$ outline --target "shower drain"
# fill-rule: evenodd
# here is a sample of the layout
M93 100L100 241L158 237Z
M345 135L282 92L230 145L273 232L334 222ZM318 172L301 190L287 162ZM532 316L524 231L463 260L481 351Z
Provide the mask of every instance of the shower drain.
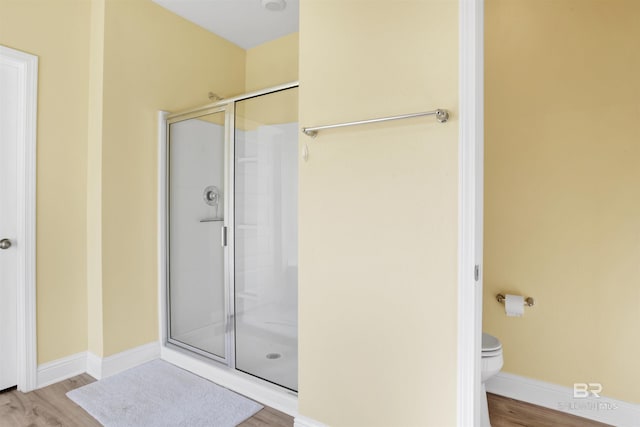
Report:
M266 353L266 358L269 359L277 359L281 357L281 354L277 353L268 353L267 355Z

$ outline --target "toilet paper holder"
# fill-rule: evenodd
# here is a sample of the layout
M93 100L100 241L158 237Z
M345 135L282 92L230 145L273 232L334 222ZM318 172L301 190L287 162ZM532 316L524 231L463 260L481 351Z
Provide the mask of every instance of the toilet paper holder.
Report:
M526 297L524 301L524 305L530 307L534 306L535 301L534 300L532 297ZM504 303L506 298L504 294L498 293L500 294L497 294L496 298L499 303Z

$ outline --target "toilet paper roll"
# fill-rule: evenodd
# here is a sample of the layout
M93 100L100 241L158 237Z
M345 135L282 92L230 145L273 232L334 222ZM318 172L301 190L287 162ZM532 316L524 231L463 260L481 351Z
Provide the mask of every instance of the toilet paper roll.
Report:
M512 317L521 317L524 313L524 298L523 296L507 294L505 297L505 311L507 316Z

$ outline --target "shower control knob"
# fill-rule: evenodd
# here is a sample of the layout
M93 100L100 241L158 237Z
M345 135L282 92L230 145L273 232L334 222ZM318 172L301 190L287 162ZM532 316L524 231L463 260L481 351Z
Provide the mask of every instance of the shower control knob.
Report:
M207 186L203 192L203 198L206 204L210 206L218 206L220 199L220 190L215 186Z
M212 191L208 191L205 195L205 199L210 202L214 202L214 204L217 200L217 194Z
M12 244L10 240L5 238L5 239L0 240L0 249L5 250L10 248Z

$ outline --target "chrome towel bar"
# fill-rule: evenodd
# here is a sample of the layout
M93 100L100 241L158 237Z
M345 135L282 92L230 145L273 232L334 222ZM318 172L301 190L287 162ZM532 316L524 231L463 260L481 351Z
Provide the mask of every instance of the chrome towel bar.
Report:
M315 138L318 132L322 130L358 125L382 122L403 119L425 116L436 116L437 121L441 123L447 122L449 118L449 114L447 110L441 109L437 109L432 111L423 112L394 116L379 118L343 123L337 124L302 128L302 132L308 136Z

